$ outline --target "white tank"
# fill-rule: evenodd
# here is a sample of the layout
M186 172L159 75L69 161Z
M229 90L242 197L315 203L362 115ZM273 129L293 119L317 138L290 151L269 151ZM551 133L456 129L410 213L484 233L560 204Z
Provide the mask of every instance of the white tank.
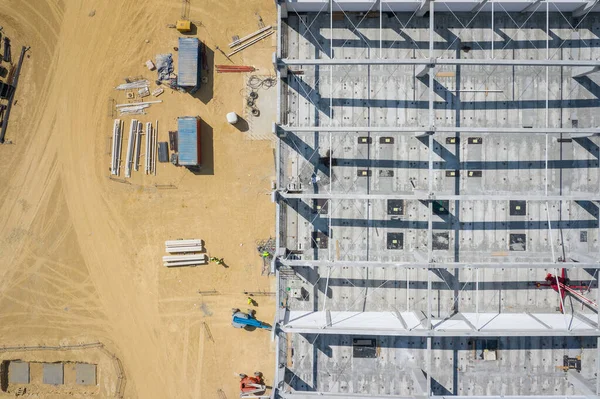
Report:
M236 113L235 112L231 112L226 115L227 121L229 123L233 125L237 123L238 121L238 117Z

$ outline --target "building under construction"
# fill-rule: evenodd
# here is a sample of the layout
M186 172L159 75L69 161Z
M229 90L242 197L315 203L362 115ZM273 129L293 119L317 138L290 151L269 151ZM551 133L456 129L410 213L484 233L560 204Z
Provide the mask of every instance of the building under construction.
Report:
M277 137L277 249L273 264L277 277L276 360L274 398L403 398L443 396L472 397L592 398L600 393L599 271L600 131L600 9L599 0L478 0L278 0L278 46L274 61L279 83L278 119L273 130Z

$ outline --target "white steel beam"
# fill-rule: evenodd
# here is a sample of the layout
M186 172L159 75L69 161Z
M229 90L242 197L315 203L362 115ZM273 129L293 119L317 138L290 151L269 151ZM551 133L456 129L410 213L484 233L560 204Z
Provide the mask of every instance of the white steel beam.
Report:
M548 269L556 266L556 264L551 262L485 262L454 262L432 263L418 263L406 261L401 262L359 261L339 261L333 262L325 260L290 260L278 258L277 260L280 265L295 267L326 267L336 265L350 267L406 267L422 269L472 268L506 269L519 268L525 268ZM561 262L560 267L565 269L582 268L587 268L600 269L600 263L591 263Z
M476 201L507 201L514 200L537 201L600 201L600 194L594 193L587 194L553 195L546 196L541 194L536 195L528 194L506 194L491 192L484 195L463 195L427 193L404 194L400 193L380 194L320 193L293 193L282 191L278 191L280 196L287 199L317 199L340 200L375 200L398 199L427 201L444 200L457 201L455 200ZM591 258L587 255L572 252L568 255L574 260L589 261Z
M360 133L364 132L379 133L408 133L412 134L417 133L426 133L431 134L437 132L460 132L485 134L489 133L496 134L506 134L510 133L521 134L578 134L582 133L589 134L600 134L600 128L595 127L587 128L533 128L511 127L502 128L494 127L452 127L448 126L428 127L417 126L413 127L387 126L348 126L344 127L326 126L295 126L277 125L277 129L293 132L308 132L312 133L317 132L352 133Z
M343 393L317 392L313 391L302 392L298 391L290 392L285 392L279 391L278 396L285 399L312 399L316 398L321 399L338 399L342 398L357 399L419 399L419 396L376 395L371 394ZM533 395L521 396L496 396L492 395L488 396L456 396L452 395L446 396L430 395L428 399L589 399L588 397L580 395L565 395L545 396L541 395L537 396Z
M325 65L422 65L455 65L474 66L483 65L512 67L513 66L562 66L566 67L583 66L600 66L600 60L570 60L548 59L477 59L468 59L464 58L456 59L437 58L425 59L412 59L408 58L400 59L392 59L366 58L364 59L279 59L278 63L280 67L291 66L314 65L322 66Z
M411 329L404 328L395 316L389 312L345 312L341 311L313 312L294 311L290 313L290 317L286 316L286 322L279 325L280 329L286 333L309 334L346 335L409 336L426 337L499 337L552 336L599 336L598 330L587 325L581 325L558 328L563 316L553 313L541 314L519 313L482 313L482 322L473 328L474 313L466 315L459 313L451 319L435 320L431 329L421 324ZM471 319L469 323L465 323L463 318Z

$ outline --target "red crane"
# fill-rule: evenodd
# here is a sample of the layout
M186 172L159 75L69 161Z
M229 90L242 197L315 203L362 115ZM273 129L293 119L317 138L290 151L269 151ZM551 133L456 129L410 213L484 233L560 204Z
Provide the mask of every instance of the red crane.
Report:
M563 303L567 293L569 293L573 296L581 301L581 302L597 309L598 307L596 302L584 296L581 292L589 290L589 286L583 285L572 285L566 275L566 269L562 267L560 278L550 273L548 273L545 279L546 283L541 283L539 282L535 283L537 287L550 287L554 290L559 293L561 299L560 302L560 309L564 314Z

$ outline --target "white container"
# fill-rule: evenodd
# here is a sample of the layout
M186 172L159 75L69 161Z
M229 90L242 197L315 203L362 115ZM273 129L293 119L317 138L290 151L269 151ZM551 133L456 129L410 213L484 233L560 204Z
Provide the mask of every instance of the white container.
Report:
M237 123L238 121L238 117L236 113L235 112L231 112L226 115L227 121L229 123L233 125Z

